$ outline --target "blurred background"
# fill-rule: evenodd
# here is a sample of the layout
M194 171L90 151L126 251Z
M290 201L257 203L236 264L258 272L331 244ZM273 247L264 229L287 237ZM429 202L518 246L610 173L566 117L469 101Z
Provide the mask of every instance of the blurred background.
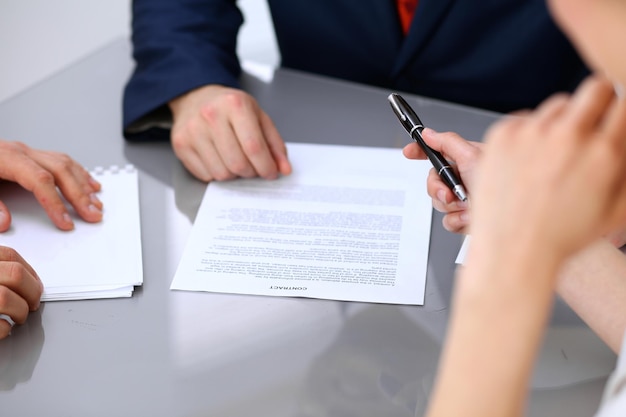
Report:
M71 0L0 0L0 85L0 103L85 57L112 41L130 36L131 0L101 0L97 1ZM262 0L239 0L238 4L244 14L245 22L239 36L238 53L242 59L274 66L280 61L270 17L266 2Z

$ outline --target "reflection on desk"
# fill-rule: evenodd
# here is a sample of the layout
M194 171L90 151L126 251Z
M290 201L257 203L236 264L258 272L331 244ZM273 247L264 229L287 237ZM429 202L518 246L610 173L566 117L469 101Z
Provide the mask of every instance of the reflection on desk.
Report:
M42 315L46 305L42 303L38 311L31 313L26 323L13 328L11 336L0 341L0 391L11 391L19 384L28 382L31 378L34 372L40 357L45 338L44 330L42 324Z
M211 408L211 416L243 415L246 410L256 409L258 400L281 402L281 397L295 398L288 415L303 417L324 416L416 416L424 411L436 369L440 345L419 323L408 316L401 307L389 305L375 306L364 303L337 303L320 300L217 296L213 294L188 294L172 293L172 349L178 371L184 379L192 379L198 385L210 375L212 380L221 380L219 388L221 403ZM231 377L247 367L262 370L248 380L236 380Z

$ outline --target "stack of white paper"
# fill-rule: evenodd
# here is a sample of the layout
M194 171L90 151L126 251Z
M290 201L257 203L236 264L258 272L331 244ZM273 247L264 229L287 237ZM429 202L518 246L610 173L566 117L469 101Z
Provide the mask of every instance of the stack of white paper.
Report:
M119 169L114 166L106 170L96 169L91 173L102 185L102 191L97 195L104 205L104 214L102 222L91 225L73 214L75 229L68 232L57 229L31 193L12 183L3 183L0 189L0 197L12 213L12 224L10 230L0 234L0 245L12 247L34 268L44 283L43 301L127 297L131 296L135 286L143 283L138 182L137 171L131 166Z

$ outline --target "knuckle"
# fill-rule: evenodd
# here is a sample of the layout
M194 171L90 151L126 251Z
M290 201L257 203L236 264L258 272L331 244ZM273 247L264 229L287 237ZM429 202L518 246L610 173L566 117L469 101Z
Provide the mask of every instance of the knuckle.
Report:
M255 156L262 154L264 148L264 144L262 140L257 136L250 136L242 141L241 145L246 155Z
M196 136L198 131L200 130L198 126L200 124L195 120L191 120L184 126L180 128L173 129L170 135L171 142L172 146L175 151L181 151L190 148L194 137Z
M438 180L439 178L437 171L433 168L430 168L428 174L427 181L432 182Z
M238 160L232 162L228 167L230 171L238 176L244 177L250 175L251 168L247 161L243 159L236 159Z
M235 90L231 90L223 94L223 99L226 105L231 108L237 110L242 108L245 104L245 100L244 95L241 91Z
M439 201L438 198L437 193L439 190L438 184L437 184L432 181L428 181L427 186L427 193L433 200L434 201Z
M437 211L444 214L448 212L448 210L446 206L437 199L433 197L432 202L433 208Z
M17 251L15 249L5 246L0 246L0 260L1 260L9 262L18 262L20 258Z
M57 158L58 164L61 168L62 169L66 170L70 170L74 165L75 164L73 159L68 155L63 153L59 153L58 155L57 153Z
M37 183L37 184L44 185L52 185L55 183L55 179L53 174L47 170L43 169L39 169L34 173L34 177Z
M210 124L214 124L217 123L220 117L220 108L211 102L210 104L206 104L202 106L200 110L200 114L203 120ZM197 123L190 123L189 128L197 128Z
M5 148L9 152L22 153L26 153L29 149L29 147L25 144L21 142L13 141L2 142L2 147Z
M72 172L74 165L75 164L73 160L69 155L61 153L55 153L52 167L52 171L58 175L62 174L64 175Z
M187 146L186 136L184 132L180 130L173 130L171 134L171 142L172 146L175 151L179 151L183 149Z
M6 280L12 287L16 288L20 288L24 280L25 274L25 270L24 266L20 263L16 261L7 262Z
M204 123L200 118L194 117L189 120L183 130L184 136L189 139L194 137L198 135L201 131L202 127Z
M9 288L0 285L0 307L4 307L8 305L10 301L10 297L11 291Z
M461 225L458 219L458 218L452 215L446 215L443 220L443 225L446 230L450 232L455 233L459 232L462 228L462 223Z

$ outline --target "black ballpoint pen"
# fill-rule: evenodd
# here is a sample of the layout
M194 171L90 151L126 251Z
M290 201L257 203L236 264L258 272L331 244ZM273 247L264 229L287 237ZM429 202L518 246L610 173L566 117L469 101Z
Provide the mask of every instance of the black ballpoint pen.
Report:
M467 194L463 185L456 175L453 169L441 154L428 146L422 138L423 124L417 115L405 100L399 94L393 93L388 96L388 99L394 112L409 135L422 149L425 153L442 179L453 192L460 201L467 201Z

